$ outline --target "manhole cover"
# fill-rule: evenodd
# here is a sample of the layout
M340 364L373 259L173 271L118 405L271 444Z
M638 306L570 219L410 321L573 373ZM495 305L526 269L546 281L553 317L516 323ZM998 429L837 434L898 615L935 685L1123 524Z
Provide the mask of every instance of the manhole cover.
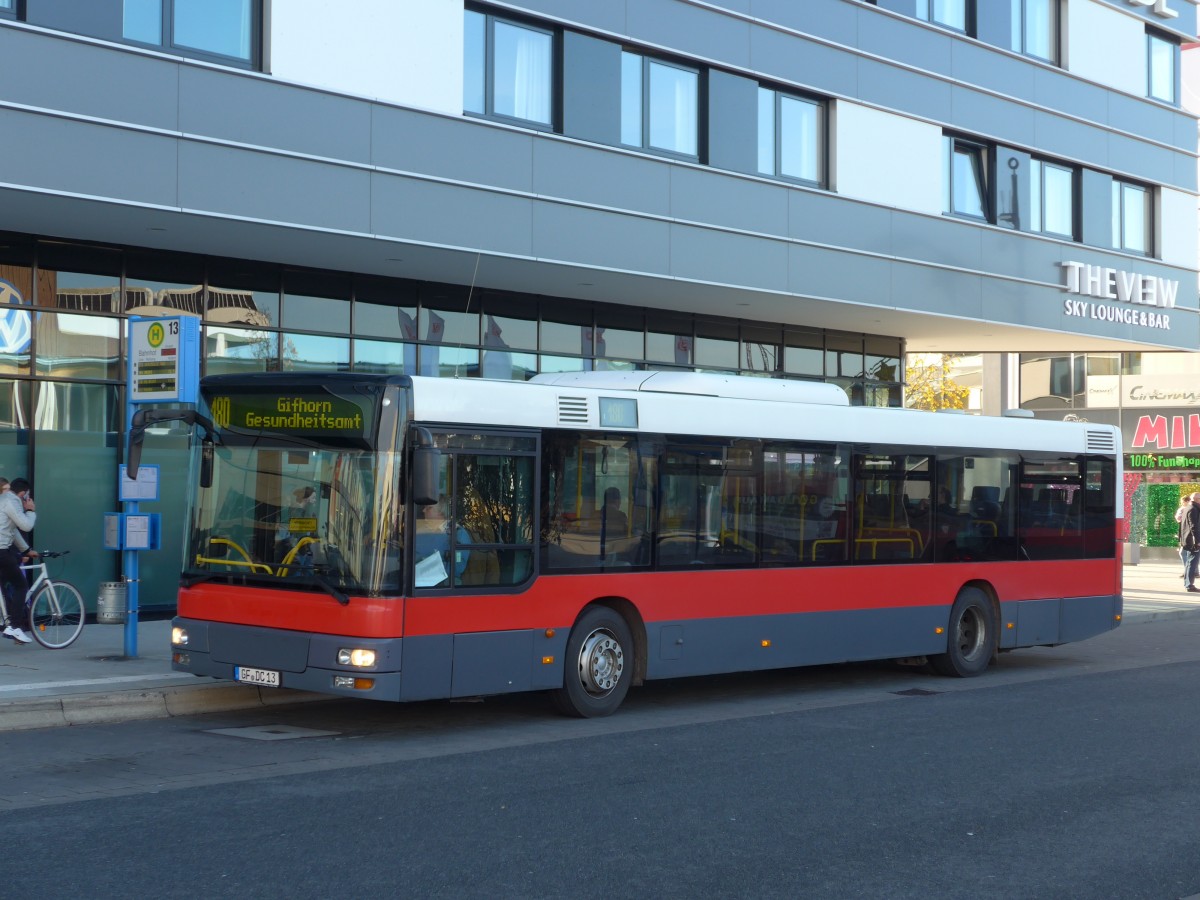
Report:
M263 725L234 728L212 729L208 733L218 734L253 740L269 741L336 735L340 732L313 729L283 725Z
M892 692L899 696L929 696L942 693L939 691L915 688L905 690Z

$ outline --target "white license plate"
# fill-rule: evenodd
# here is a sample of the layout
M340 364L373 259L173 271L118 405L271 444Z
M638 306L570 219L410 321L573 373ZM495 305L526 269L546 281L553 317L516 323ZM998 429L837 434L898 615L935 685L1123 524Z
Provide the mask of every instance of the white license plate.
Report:
M280 687L280 675L278 671L246 667L234 666L234 680L245 683L253 684L261 686Z

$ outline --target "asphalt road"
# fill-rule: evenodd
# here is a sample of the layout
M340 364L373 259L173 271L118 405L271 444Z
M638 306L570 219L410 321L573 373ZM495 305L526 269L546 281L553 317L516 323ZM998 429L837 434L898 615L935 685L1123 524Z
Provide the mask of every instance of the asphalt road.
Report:
M1200 620L1150 622L1065 648L1010 653L982 678L958 681L884 665L848 666L657 683L635 690L616 717L586 721L557 718L538 696L397 706L342 701L195 717L5 734L0 816L6 898L153 897L561 897L1182 898L1200 894L1200 779L1196 775L1200 730Z

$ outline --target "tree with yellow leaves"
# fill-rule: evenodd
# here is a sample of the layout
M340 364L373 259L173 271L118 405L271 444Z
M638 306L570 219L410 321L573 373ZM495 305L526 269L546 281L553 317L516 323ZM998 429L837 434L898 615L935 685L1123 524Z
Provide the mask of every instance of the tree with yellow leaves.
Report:
M970 389L955 382L952 376L953 367L957 357L945 354L914 354L909 357L909 363L906 367L905 405L909 408L934 411L942 409L965 409L970 395Z

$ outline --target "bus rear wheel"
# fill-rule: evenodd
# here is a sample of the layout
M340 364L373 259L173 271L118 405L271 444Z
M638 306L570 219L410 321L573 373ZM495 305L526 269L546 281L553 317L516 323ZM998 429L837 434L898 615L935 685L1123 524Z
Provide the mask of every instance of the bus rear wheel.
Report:
M553 693L554 703L561 713L578 717L603 717L615 712L627 694L633 676L632 635L624 618L610 608L597 606L588 609L574 626L568 641L565 661L564 686Z
M930 664L938 674L954 677L971 677L983 673L991 662L996 644L996 620L989 597L981 588L967 587L960 592L951 610L948 628L948 652L930 657Z

